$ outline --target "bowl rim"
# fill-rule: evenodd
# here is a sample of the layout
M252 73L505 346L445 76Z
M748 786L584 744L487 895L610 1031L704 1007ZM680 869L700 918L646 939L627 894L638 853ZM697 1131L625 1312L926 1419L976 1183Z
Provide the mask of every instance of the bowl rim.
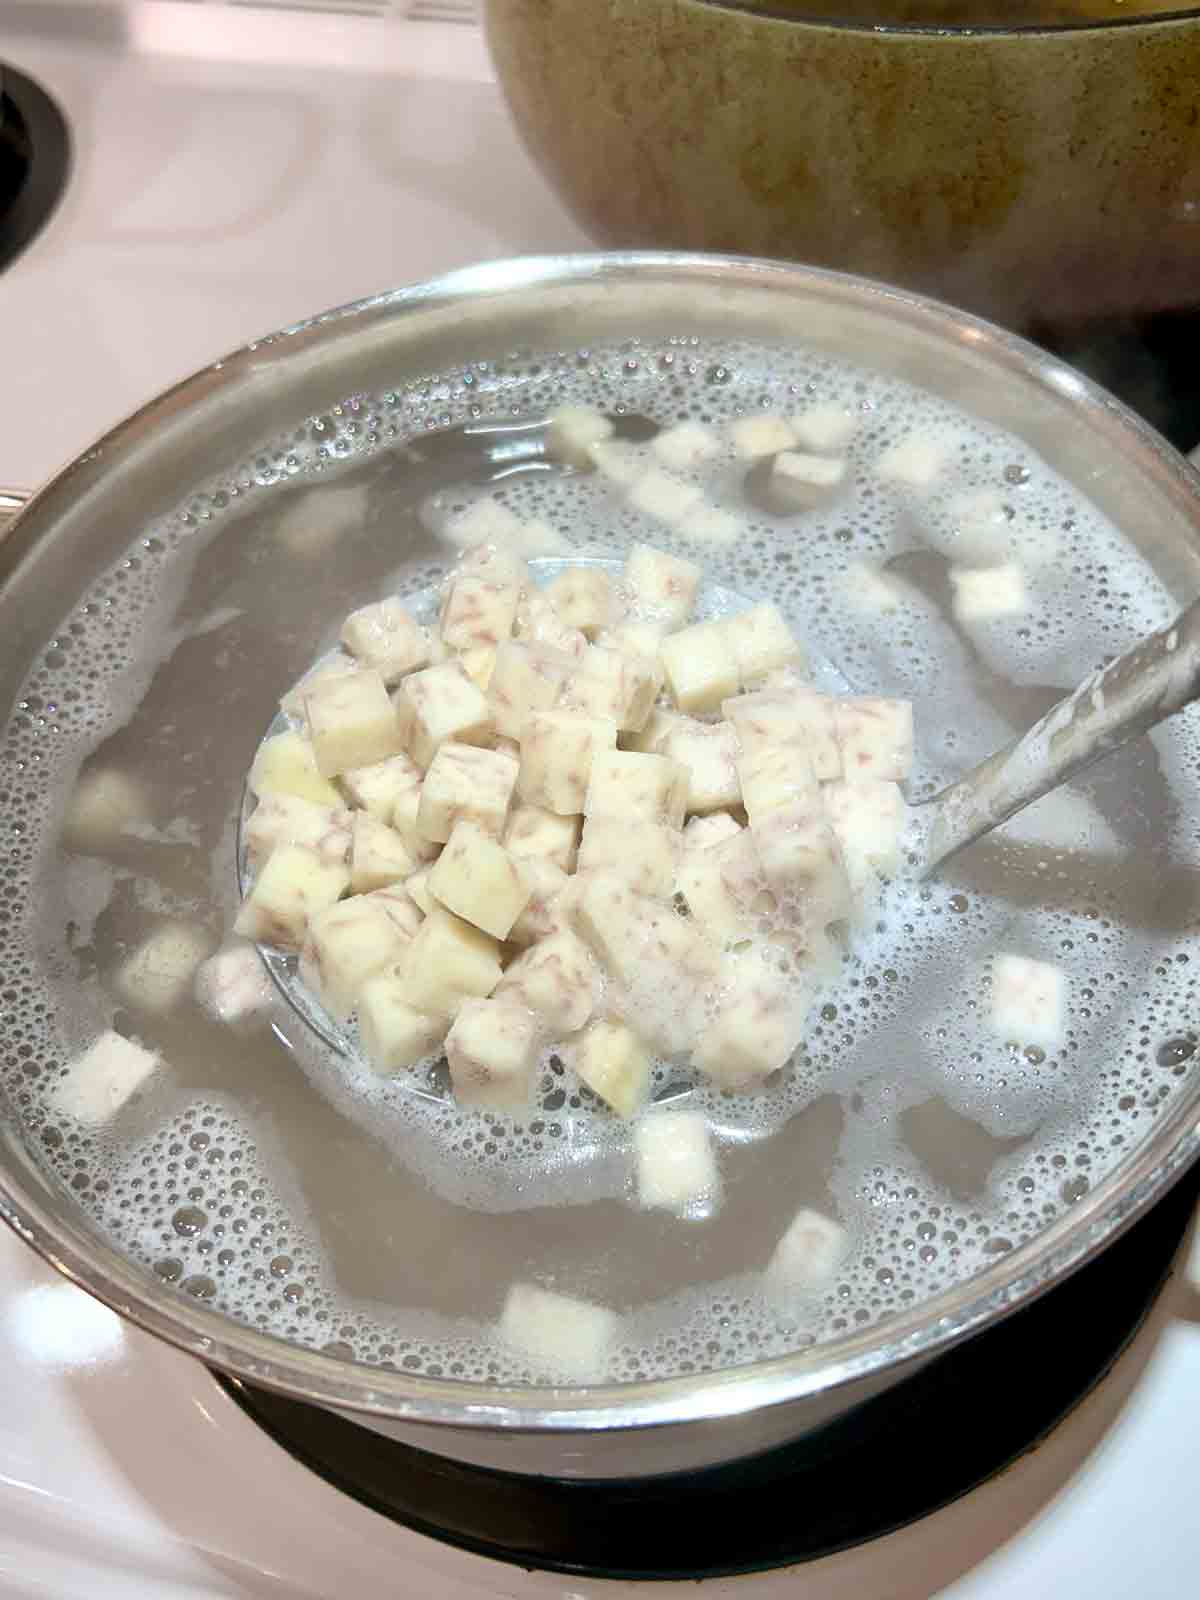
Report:
M257 1331L161 1282L84 1226L44 1202L10 1162L0 1164L0 1217L60 1274L151 1334L247 1383L267 1387L307 1403L403 1422L531 1433L590 1432L711 1421L828 1393L941 1351L1039 1296L1132 1224L1200 1155L1199 1085L1168 1109L1133 1152L1067 1212L980 1273L877 1324L792 1354L711 1373L586 1386L489 1385L367 1366ZM75 494L110 471L162 415L179 411L343 331L447 309L507 292L592 287L609 279L696 281L801 295L878 310L951 344L965 346L1126 440L1128 451L1200 530L1200 475L1139 417L1097 385L1017 335L933 299L854 275L751 257L664 251L633 251L517 257L452 271L436 278L342 305L250 342L151 399L49 480L14 521L0 551L7 558L44 503Z
M779 24L895 38L913 37L928 40L942 38L952 42L970 38L1001 39L1048 35L1076 35L1107 32L1187 22L1200 16L1200 6L1101 18L1081 17L1078 21L1064 20L1020 24L959 22L892 22L818 15L806 16L784 8L774 0L690 0L691 4L703 9L731 12ZM828 0L833 10L838 0Z

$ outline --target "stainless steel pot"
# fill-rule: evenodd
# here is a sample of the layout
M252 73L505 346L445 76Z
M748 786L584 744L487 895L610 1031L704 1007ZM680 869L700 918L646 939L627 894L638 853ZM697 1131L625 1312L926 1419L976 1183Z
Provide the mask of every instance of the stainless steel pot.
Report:
M498 262L336 310L237 351L157 399L123 423L46 485L12 523L0 548L0 705L11 704L32 652L49 636L66 603L61 586L42 577L49 556L54 570L84 579L123 548L131 527L176 505L245 454L248 444L328 409L345 396L522 347L555 348L666 326L676 333L792 339L903 376L1020 435L1126 531L1181 599L1200 590L1200 479L1175 452L1116 401L1020 339L943 306L855 278L738 258L616 254ZM885 1322L791 1356L709 1375L586 1389L498 1388L370 1368L262 1335L171 1289L115 1251L40 1161L12 1106L0 1132L0 1211L20 1236L64 1274L135 1323L225 1372L351 1416L364 1425L438 1453L517 1471L584 1477L656 1473L736 1457L803 1434L1028 1302L1099 1251L1162 1194L1200 1152L1200 1076L1193 1079L1114 1171L1034 1239L976 1277Z

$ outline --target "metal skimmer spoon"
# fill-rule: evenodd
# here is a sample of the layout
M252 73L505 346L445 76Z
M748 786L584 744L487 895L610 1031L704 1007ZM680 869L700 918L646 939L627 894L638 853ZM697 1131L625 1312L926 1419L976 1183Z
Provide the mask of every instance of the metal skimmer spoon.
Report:
M1197 599L1173 623L1141 641L1092 674L1020 736L913 811L914 829L909 842L917 857L916 876L926 877L947 859L1114 750L1192 703L1200 694L1200 603Z

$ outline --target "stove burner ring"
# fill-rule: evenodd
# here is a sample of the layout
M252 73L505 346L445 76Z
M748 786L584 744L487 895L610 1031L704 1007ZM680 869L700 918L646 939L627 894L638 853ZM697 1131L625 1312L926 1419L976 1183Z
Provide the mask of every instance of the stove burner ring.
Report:
M813 1560L883 1536L944 1507L994 1476L1041 1442L1105 1377L1137 1333L1167 1280L1200 1191L1199 1168L1102 1254L1031 1305L956 1347L898 1385L805 1439L752 1459L669 1477L610 1483L536 1479L460 1464L393 1441L333 1414L221 1377L228 1392L282 1447L334 1486L402 1525L474 1553L521 1566L595 1578L677 1580L751 1573ZM1071 1361L1046 1357L1070 1349Z
M0 67L0 270L8 266L33 240L52 216L66 187L71 167L71 139L64 113L37 83L6 64Z

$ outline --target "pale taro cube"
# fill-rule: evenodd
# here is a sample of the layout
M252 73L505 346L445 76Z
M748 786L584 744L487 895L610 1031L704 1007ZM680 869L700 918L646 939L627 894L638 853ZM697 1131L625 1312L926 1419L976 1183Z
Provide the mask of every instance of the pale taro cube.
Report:
M453 1016L466 998L482 998L491 994L502 977L498 941L434 903L418 931L403 950L395 967L406 986L409 1002L415 1010L434 1016Z
M585 816L630 817L663 823L676 830L682 826L688 796L688 773L680 763L662 755L604 749L594 754L584 808Z
M665 467L674 471L685 471L693 469L719 456L725 448L718 433L704 424L689 420L661 430L650 442L650 450Z
M796 441L795 431L790 422L782 416L767 414L756 414L739 419L730 426L730 434L735 453L744 460L754 460L792 449Z
M133 1096L139 1092L160 1066L160 1056L108 1029L67 1066L66 1075L51 1088L49 1100L54 1111L91 1127L101 1126L116 1116Z
M637 953L650 916L658 913L661 908L635 892L628 881L615 874L589 873L575 880L570 901L570 914L575 927L608 971L621 981L633 973L637 961Z
M802 1036L808 997L797 994L797 978L788 979L756 948L724 957L722 980L712 1018L700 1032L692 1057L695 1066L722 1089L732 1092L748 1091L785 1065Z
M702 1112L680 1111L656 1111L638 1122L634 1130L638 1198L642 1207L666 1210L681 1214L709 1205L718 1197L720 1186L719 1170L707 1124Z
M956 618L962 623L994 620L1023 614L1028 608L1028 598L1022 568L1014 562L998 566L974 569L951 569L950 577L954 590L953 608Z
M235 921L234 930L239 936L282 948L299 949L304 944L310 918L339 900L349 885L349 870L342 864L327 862L313 851L294 844L282 844L274 850L262 868Z
M826 1289L834 1280L849 1251L849 1240L845 1229L834 1220L810 1208L802 1208L796 1215L778 1242L766 1269L767 1289L774 1293L815 1293Z
M869 910L880 877L893 877L900 868L902 855L900 843L907 816L906 806L899 788L893 781L868 780L856 783L836 782L825 785L822 794L827 818L839 842L853 897L863 911Z
M766 942L776 951L780 959L796 971L805 974L814 984L840 976L846 958L846 942L841 932L809 923L803 926L780 926L768 934Z
M516 1284L509 1291L497 1330L502 1343L515 1353L531 1362L535 1370L578 1383L603 1377L619 1330L619 1319L613 1312L583 1300L542 1289L536 1285Z
M529 558L567 555L572 549L572 542L560 531L543 518L531 518L523 523L517 547Z
M587 648L587 638L579 629L566 626L543 588L531 586L526 591L519 606L514 632L516 639L524 643L540 647L572 662L581 659Z
M703 498L699 486L658 469L652 469L635 479L626 490L628 502L632 508L671 526L681 524Z
M410 672L425 667L430 661L430 645L427 630L416 622L397 598L389 597L361 608L346 617L341 633L342 643L361 664L376 671L389 687Z
M321 485L289 496L274 529L273 537L292 557L311 560L329 551L340 541L364 529L367 519L367 495L365 485L337 487Z
M801 924L819 928L848 917L854 907L851 888L837 837L823 815L815 815L804 804L779 808L753 824L750 830L767 885L778 896L790 917Z
M820 454L840 454L848 448L858 430L859 419L837 402L820 402L790 420L796 443L804 450Z
M774 897L768 892L750 832L739 829L736 834L707 849L686 850L678 867L676 885L697 925L718 944L733 944L751 937L757 930L758 920L774 912Z
M419 834L432 841L445 842L459 820L469 820L496 838L503 833L520 766L511 756L501 752L453 742L444 744L438 749L422 786L416 823Z
M397 803L402 795L418 794L425 774L407 754L401 752L382 761L346 771L340 777L341 786L354 805L376 817L382 822L392 824Z
M610 1004L634 1026L647 1043L671 1056L692 1048L707 1019L706 1009L719 978L720 951L688 920L670 906L643 899L643 912L633 928L633 944L622 956L621 989L610 996Z
M430 916L438 903L431 898L428 891L428 884L431 868L426 867L418 871L405 880L404 889L423 916Z
M231 1025L243 1022L267 1009L271 1004L275 991L258 952L250 945L238 944L222 950L201 964L195 977L195 993L198 1003L217 1021Z
M932 488L953 464L954 456L952 449L935 437L911 434L902 438L883 452L875 463L874 470L877 477L888 486L910 491L926 491Z
M674 727L691 724L693 720L679 712L666 707L654 706L641 730L621 733L620 742L621 748L642 753L661 753L666 737Z
M116 974L115 987L122 998L139 1009L162 1014L172 1009L191 991L196 971L210 953L214 942L207 930L196 924L172 921L162 925L149 935L123 963Z
M729 723L711 725L688 720L676 724L667 731L662 742L662 754L682 767L687 774L686 797L686 813L705 814L737 806L742 802L736 764L740 755L737 733Z
M481 646L466 649L460 652L458 658L461 665L469 678L482 692L487 693L494 669L497 651L495 646Z
M406 941L418 931L425 914L412 897L405 885L395 884L367 892L366 898L379 904Z
M712 814L692 817L683 829L682 842L685 851L701 851L713 848L744 832L741 824L726 812L717 812Z
M334 905L312 916L300 964L301 975L332 1015L345 1020L355 1009L362 988L366 981L396 961L408 942L379 901L361 894Z
M1007 1042L1053 1052L1061 1047L1065 1036L1067 981L1063 970L1053 965L1010 953L1001 953L995 957L992 965L990 1018L993 1031Z
M305 720L304 707L304 696L322 683L353 675L361 669L359 663L351 657L339 653L317 664L290 690L281 699L280 706L284 713L303 724Z
M787 687L767 688L725 702L723 710L736 731L742 751L749 757L766 750L795 744L801 746L819 783L829 782L842 776L843 764L835 717L836 700L800 684Z
M484 578L493 583L515 587L519 593L531 582L531 576L527 563L511 549L492 543L483 543L465 552L455 566L454 575L467 575Z
M500 735L520 740L529 716L534 712L551 709L556 703L568 675L576 669L570 659L547 647L521 641L506 641L497 650L488 689L488 698L495 726Z
M773 811L783 808L802 808L814 815L821 815L820 788L807 752L799 742L752 749L739 759L737 766L743 804L752 824L763 822Z
M620 1116L628 1119L634 1117L648 1101L651 1081L651 1059L643 1044L625 1023L611 1018L597 1018L591 1021L570 1050L570 1063L581 1082Z
M74 849L101 848L117 842L126 823L146 821L149 814L146 792L140 783L121 772L109 769L90 772L81 778L70 798L64 820L64 834L69 845Z
M635 732L645 726L663 682L657 662L642 656L625 655L599 646L589 646L576 669L567 676L560 698L560 705L586 716L612 719L620 730Z
M428 839L419 831L418 824L422 786L399 796L392 814L391 826L405 841L414 859L419 862L429 862L436 858L439 851L439 843Z
M420 865L402 836L392 828L366 812L356 812L353 819L350 865L352 894L359 895L399 882L411 875Z
M358 1027L364 1050L372 1067L377 1073L388 1075L413 1067L423 1059L439 1050L447 1030L446 1018L418 1012L410 1003L405 982L394 972L383 972L367 980L360 993L358 1004Z
M642 620L656 621L673 628L681 626L691 614L701 580L701 569L696 565L643 544L634 544L626 560L623 581L632 611Z
M395 708L402 742L418 765L428 769L441 745L447 742L469 745L489 744L496 728L488 701L457 661L449 661L413 674L406 678L395 693Z
M542 859L552 863L564 873L574 872L580 836L580 821L578 815L563 816L542 807L522 801L512 807L503 838L504 845L514 857L521 860Z
M494 937L503 941L528 903L531 891L516 861L501 844L471 821L457 821L444 849L429 871L428 890L431 897L461 918Z
M702 503L691 509L678 527L682 535L695 543L717 547L725 547L735 544L747 530L745 520L723 507Z
M539 1059L539 1036L536 1016L530 1010L508 998L464 999L444 1043L455 1098L459 1103L485 1109L508 1111L523 1110L531 1101Z
M624 879L640 894L667 899L674 892L681 837L677 830L647 818L631 815L617 816L589 815L585 821L578 856L578 871L609 873Z
M799 742L800 730L794 700L795 683L784 686L779 684L736 695L724 701L721 707L722 716L735 731L742 755L748 757ZM840 755L835 744L835 753L840 772ZM830 713L829 732L832 740L832 713Z
M537 712L529 717L521 741L521 759L517 785L522 800L564 816L582 813L590 779L593 759L598 751L616 749L617 726L613 720L587 717L564 711Z
M770 473L768 490L776 503L792 512L803 512L826 504L844 488L847 480L847 465L844 459L785 450L774 457Z
M594 464L590 452L593 447L610 439L614 431L614 423L598 409L580 405L563 406L550 416L546 438L546 452L551 458L585 470Z
M588 459L598 474L614 487L621 488L627 487L634 482L644 473L646 463L645 452L625 440L610 439L599 441L588 448Z
M440 629L442 639L451 650L462 652L487 647L494 648L511 637L521 593L517 584L504 580L497 581L481 575L466 573L451 578L442 611Z
M589 1021L595 1008L600 975L591 951L573 931L563 929L529 948L508 967L495 993L497 998L508 997L533 1012L543 1032L556 1039L576 1032Z
M305 714L320 774L327 777L389 757L402 749L401 728L381 674L365 668L357 673L320 682L304 696Z
M520 876L529 892L529 899L507 935L507 942L516 947L527 947L562 931L567 925L567 914L562 897L569 881L567 874L549 859L533 857L518 859Z
M854 782L869 778L900 782L910 775L914 756L913 714L911 702L871 697L848 697L834 700L835 731L842 756L843 773L847 781Z
M256 805L247 822L245 836L248 858L251 864L260 863L282 844L299 845L314 852L324 861L340 865L347 862L351 843L353 814L346 808L333 809L290 795L266 794Z
M309 740L296 731L288 730L265 740L256 756L248 778L248 786L255 795L278 794L293 795L325 807L341 807L342 797L337 788L318 770L314 748Z
M1013 512L1002 492L992 489L980 489L952 496L936 526L926 526L923 531L927 540L955 563L969 567L989 567L1002 564L1012 554L1013 542L1012 528Z
M483 496L447 524L442 531L448 541L462 549L484 545L521 548L525 528L520 518L506 506L489 496Z
M771 602L763 602L725 620L723 626L737 663L739 681L742 688L751 689L762 683L770 672L791 666L802 669L805 665L804 653L792 634L778 607Z
M642 621L633 621L605 627L596 634L595 643L624 655L639 656L656 663L664 630L661 624Z
M580 881L570 903L575 926L619 987L609 989L609 1002L649 1045L671 1055L690 1048L705 1021L705 1007L719 976L719 951L686 919L675 912L671 905L636 894L625 880L608 873L589 873Z
M252 862L267 857L282 844L299 845L311 850L327 863L344 864L348 858L352 836L352 813L345 808L332 809L292 795L268 794L259 800L247 823L245 837L248 855Z
M739 685L739 672L737 658L725 624L716 621L692 625L664 639L660 647L660 658L670 692L678 708L687 713L714 711L724 699L736 693Z
M620 611L610 575L599 567L572 567L552 579L544 591L565 627L580 630L590 639L614 621Z

